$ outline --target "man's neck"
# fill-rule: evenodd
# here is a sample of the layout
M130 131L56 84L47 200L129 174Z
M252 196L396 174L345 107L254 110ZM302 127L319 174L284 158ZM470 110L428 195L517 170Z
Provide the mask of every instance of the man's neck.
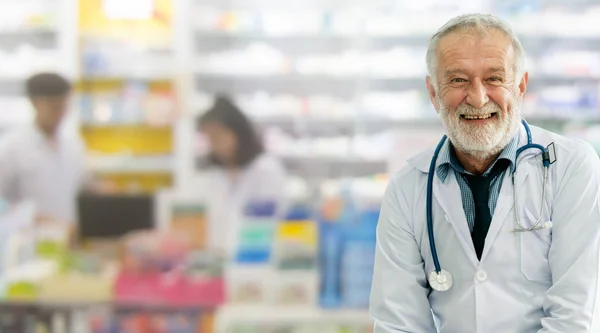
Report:
M499 153L484 158L465 153L458 150L454 149L458 160L465 169L467 171L475 175L482 175L498 157L501 154Z
M51 141L55 141L56 139L57 130L56 129L51 127L45 126L36 121L35 125L38 129L44 136L47 140Z

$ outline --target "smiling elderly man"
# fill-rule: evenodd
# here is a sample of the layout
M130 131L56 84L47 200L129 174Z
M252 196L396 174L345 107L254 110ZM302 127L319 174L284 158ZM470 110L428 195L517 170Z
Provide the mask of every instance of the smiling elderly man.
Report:
M517 36L506 23L491 15L472 14L457 17L449 21L431 38L426 59L429 73L426 83L430 98L448 133L437 146L410 159L407 167L395 174L386 191L378 226L376 256L370 307L375 323L375 333L412 332L468 333L557 332L567 333L600 332L598 295L600 248L600 161L590 145L529 125L522 120L521 107L529 77L525 69L525 54Z

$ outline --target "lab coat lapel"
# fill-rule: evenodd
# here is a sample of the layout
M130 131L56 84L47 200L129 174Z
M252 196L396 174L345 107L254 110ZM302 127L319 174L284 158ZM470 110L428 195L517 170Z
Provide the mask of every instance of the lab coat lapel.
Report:
M462 198L458 183L453 172L449 172L446 180L443 184L436 176L433 186L433 192L436 199L445 213L445 217L434 216L434 223L451 223L458 236L460 242L467 255L472 262L477 266L477 260L470 232L464 211L462 202Z
M515 175L515 184L514 189L512 183L512 174L510 171L505 173L495 211L486 238L481 261L485 260L486 255L490 250L498 236L500 232L508 232L507 228L503 228L504 225L509 218L514 215L514 191L516 190L518 195L530 172L529 168L517 168L518 172Z

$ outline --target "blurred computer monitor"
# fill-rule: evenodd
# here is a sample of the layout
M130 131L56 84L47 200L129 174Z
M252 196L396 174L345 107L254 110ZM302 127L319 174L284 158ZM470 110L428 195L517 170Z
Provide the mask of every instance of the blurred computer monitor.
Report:
M78 196L78 213L79 239L92 239L113 238L122 236L132 231L152 229L155 225L155 199L153 195L149 194L137 194L133 195L121 194L97 194L85 193Z

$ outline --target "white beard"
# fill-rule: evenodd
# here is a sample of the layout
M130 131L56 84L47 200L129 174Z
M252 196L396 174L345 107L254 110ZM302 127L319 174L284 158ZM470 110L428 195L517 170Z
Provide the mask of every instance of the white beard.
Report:
M436 95L436 100L439 106L439 111L450 140L456 149L468 155L470 155L480 160L484 160L500 153L510 142L519 129L521 117L520 103L515 103L513 108L507 112L503 112L499 105L491 101L486 104L480 109L475 108L467 104L462 104L457 108L455 112L451 112L445 107L440 99ZM485 125L474 125L462 120L460 115L480 115L496 113L496 115L492 121ZM519 96L515 96L515 101L518 101Z

